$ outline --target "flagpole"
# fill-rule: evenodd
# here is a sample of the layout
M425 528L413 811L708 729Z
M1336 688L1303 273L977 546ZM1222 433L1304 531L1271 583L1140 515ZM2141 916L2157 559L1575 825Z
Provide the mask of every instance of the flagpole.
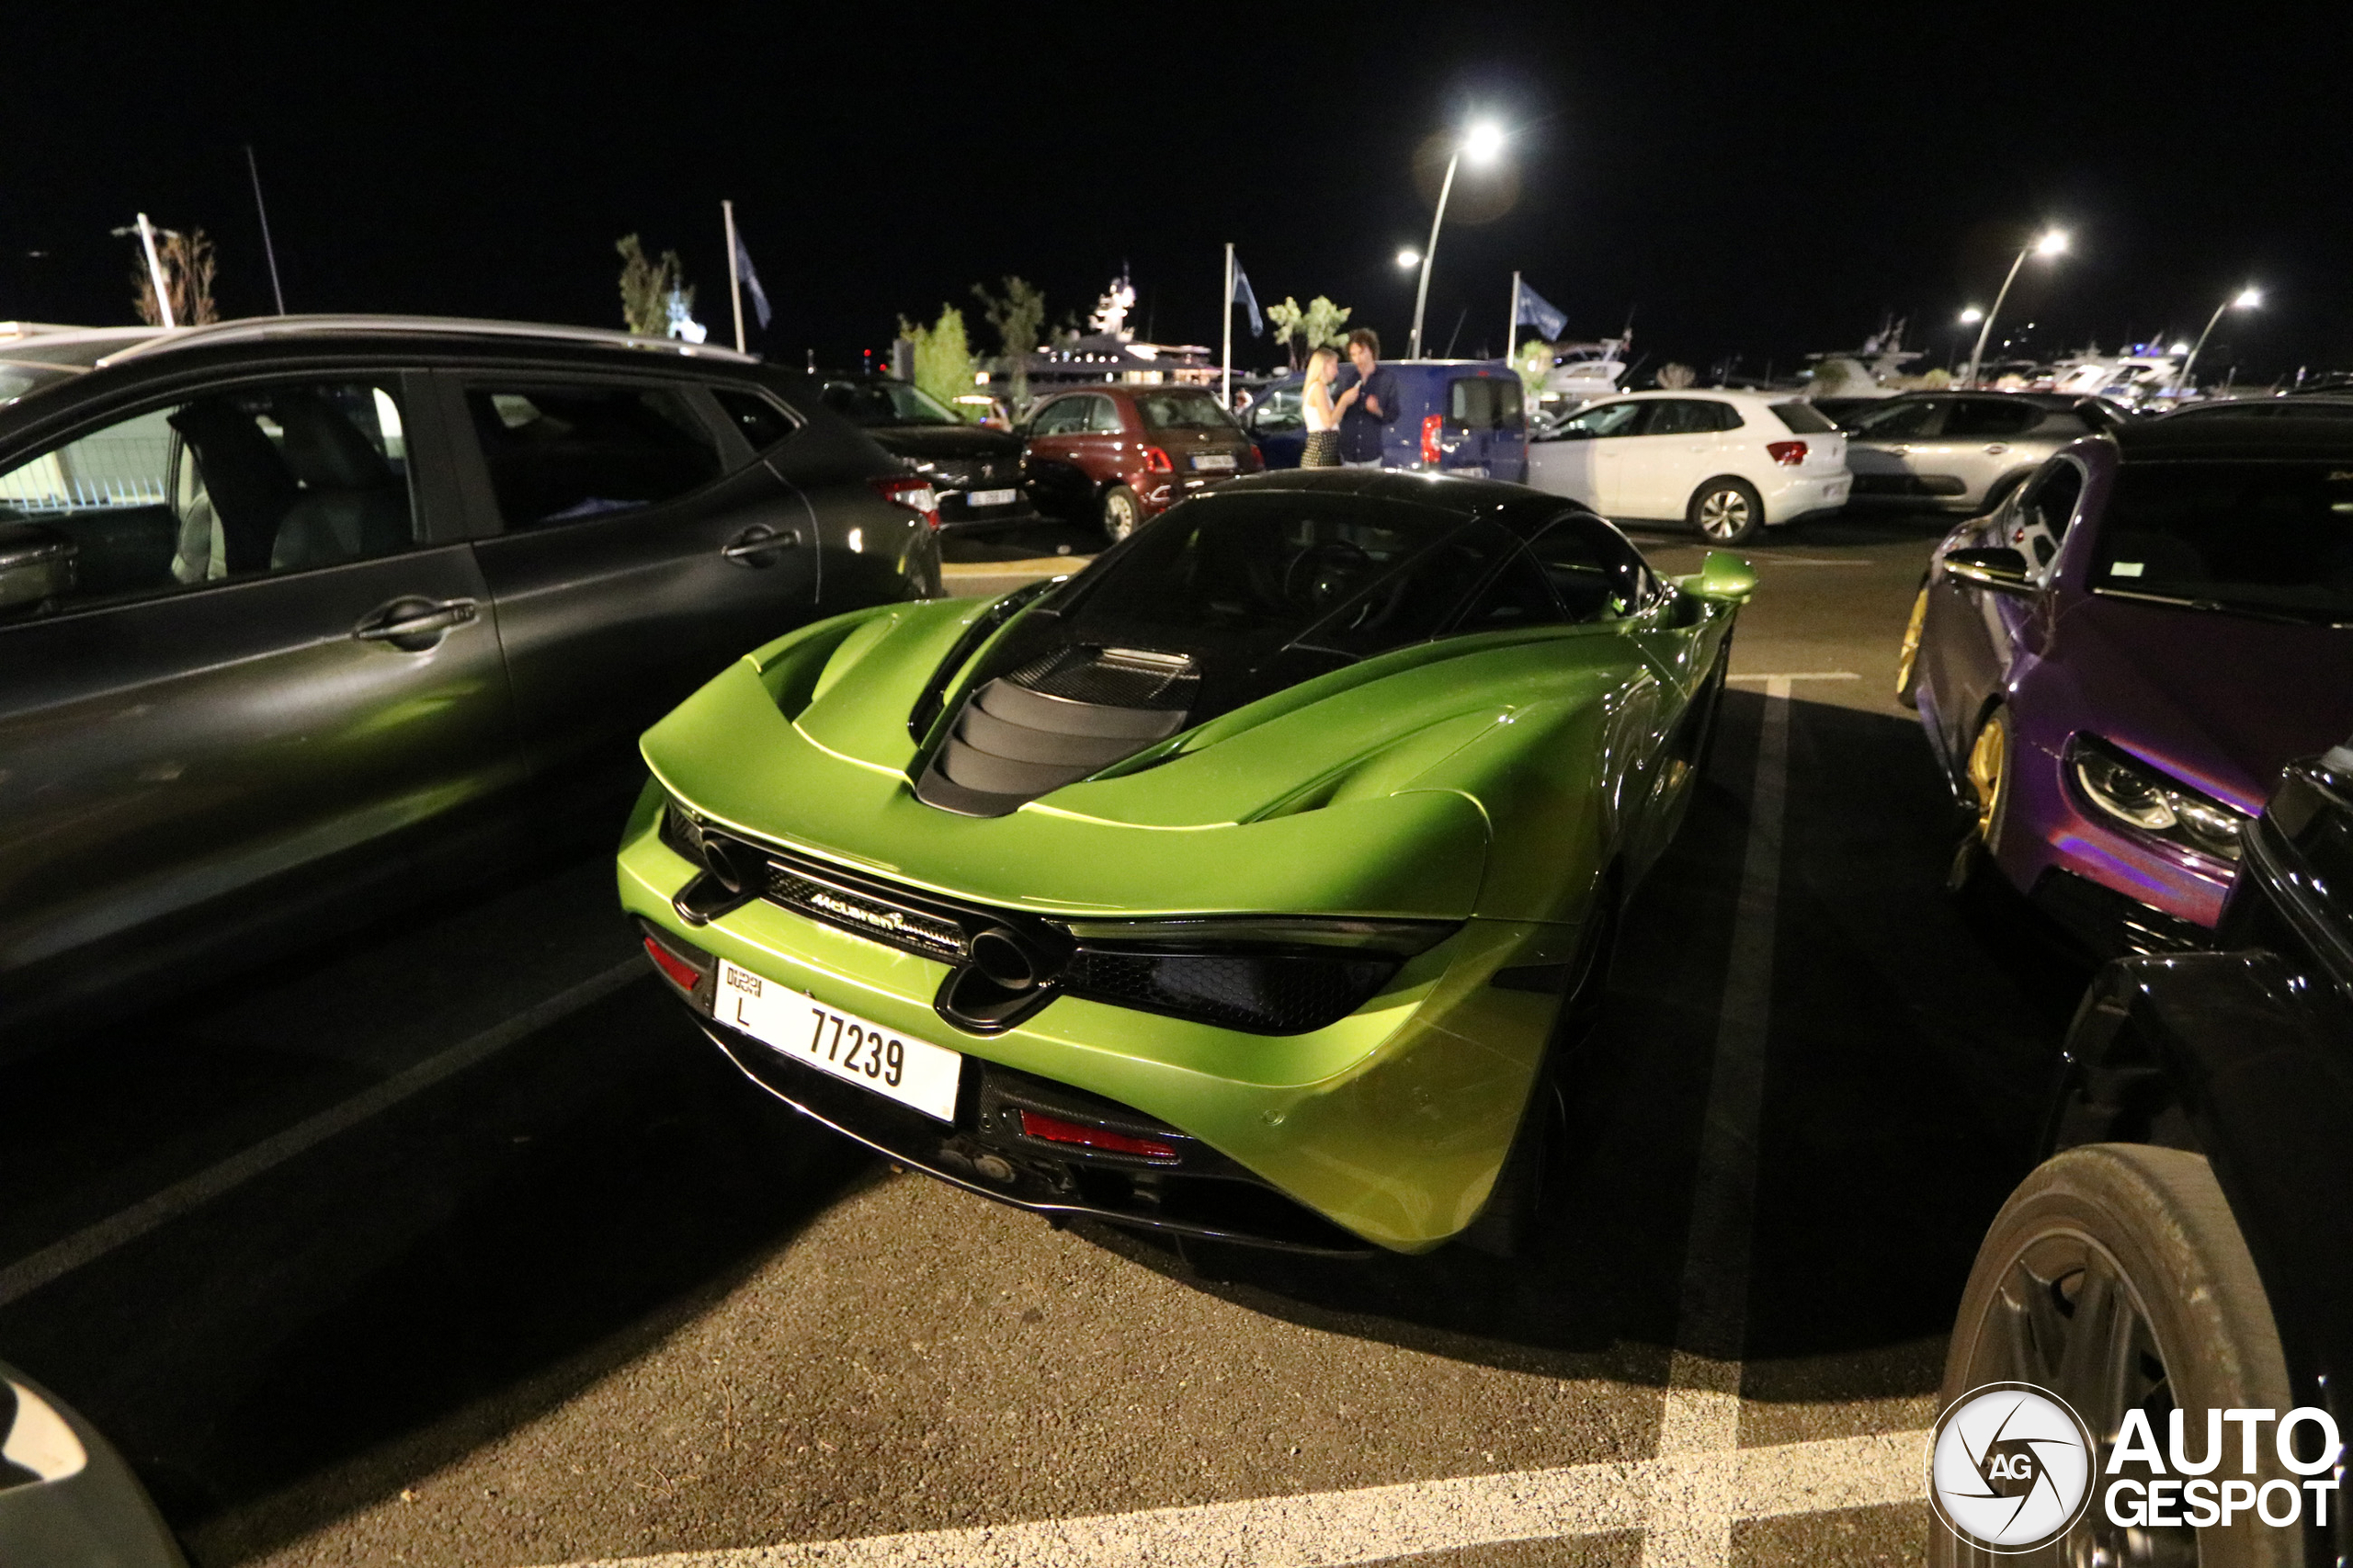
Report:
M1511 305L1507 330L1506 360L1509 362L1513 359L1516 350L1516 331L1519 311L1521 288L1521 273L1516 270L1513 275Z
M1231 389L1232 317L1234 274L1234 244L1229 241L1225 246L1223 304L1222 309L1222 400L1229 409L1232 405Z
M745 351L745 338L743 316L738 260L738 244L733 214L732 199L722 199L722 209L727 245L728 268L736 350L740 353Z

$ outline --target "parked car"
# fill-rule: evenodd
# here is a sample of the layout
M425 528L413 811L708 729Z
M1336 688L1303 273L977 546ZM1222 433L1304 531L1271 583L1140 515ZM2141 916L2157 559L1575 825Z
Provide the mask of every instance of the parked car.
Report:
M1959 527L1938 546L1899 663L1898 692L1916 704L1923 728L1990 865L2097 951L2155 950L2204 939L2221 915L2246 826L2284 764L2353 729L2353 428L2339 420L2161 419L2070 444L1992 515Z
M2061 448L2085 436L2114 427L2123 421L2087 398L2047 394L1985 392L1922 392L1882 400L1877 407L1847 418L1847 461L1854 476L1851 502L1858 506L1885 505L1978 516L1999 505L2024 478Z
M1863 415L1884 405L1890 400L1887 393L1878 395L1813 397L1805 400L1809 405L1842 429L1851 428L1854 420Z
M1099 521L1108 539L1117 543L1149 518L1213 484L1264 466L1256 448L1210 390L1187 385L1108 383L1053 393L1037 403L1018 432L1024 442L1024 471L1030 492L1042 508L1082 521Z
M979 532L1035 523L1041 518L1022 483L1022 441L1001 424L995 427L963 417L910 382L884 375L827 377L819 392L825 406L865 431L877 444L933 486L939 528L946 532ZM976 414L995 408L991 400L977 393Z
M2353 393L2337 391L2206 400L2183 405L2160 416L2168 420L2222 418L2278 418L2299 419L2324 418L2353 418Z
M1705 749L1736 611L1756 581L1743 562L1714 552L1700 574L1662 583L1619 531L1573 504L1496 483L1315 469L1243 479L1187 501L1069 579L1038 584L994 602L890 607L788 637L727 670L643 739L653 777L620 854L621 893L654 962L718 1046L768 1092L908 1166L1028 1210L1309 1251L1426 1251L1472 1228L1497 1246L1523 1234L1558 1122L1555 1068L1597 994L1619 907L1676 833Z
M634 734L743 651L825 614L938 591L929 486L825 408L813 382L725 351L567 328L378 317L271 318L197 329L0 346L0 375L16 393L0 410L0 1018L136 994L139 975L304 929L322 905L373 903L426 880L415 854L511 838L504 812L536 825L567 795L592 801L634 771Z
M0 1561L14 1568L185 1568L185 1561L170 1531L127 1461L78 1413L21 1371L0 1362Z
M1382 361L1396 377L1401 405L1398 417L1384 427L1384 467L1519 482L1527 476L1528 428L1521 381L1506 361L1427 360ZM1295 372L1267 386L1243 417L1268 468L1298 467L1304 444L1303 377ZM1340 387L1351 384L1353 370L1343 369Z
M1559 423L1529 449L1529 483L1540 490L1580 501L1620 521L1684 521L1717 544L1744 543L1768 527L1785 527L1844 506L1849 492L1846 436L1806 403L1792 398L1737 392L1688 390L1632 393L1591 403Z
M2049 1157L2020 1185L1986 1233L1963 1294L1942 1381L1945 1403L1988 1382L2028 1381L2061 1394L2105 1443L2137 1405L2165 1442L2174 1410L2188 1413L2190 1451L2204 1450L2205 1411L2323 1409L2342 1434L2353 1434L2353 1093L2345 1048L2353 1036L2353 742L2289 767L2262 815L2242 832L2243 857L2211 951L2114 960L2098 973L2066 1040L2063 1078L2047 1120ZM2334 1497L2326 1528L2264 1528L2243 1517L2216 1546L2237 1548L2227 1561L2335 1565L2353 1558L2353 1525ZM2070 1562L2199 1562L2201 1533L2187 1526L2117 1527L2094 1506ZM2302 1481L2279 1462L2276 1427L2256 1427L2254 1483ZM2317 1422L2298 1424L2299 1468L2328 1475ZM2238 1479L2246 1461L2235 1442L2226 1474Z

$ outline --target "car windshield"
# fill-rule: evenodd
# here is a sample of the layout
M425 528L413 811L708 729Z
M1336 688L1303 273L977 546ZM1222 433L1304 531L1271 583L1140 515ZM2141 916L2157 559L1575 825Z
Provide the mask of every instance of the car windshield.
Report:
M1198 391L1157 391L1134 393L1133 401L1147 431L1194 429L1226 431L1237 428L1233 419L1210 393Z
M1317 642L1358 657L1433 636L1492 564L1495 556L1479 543L1448 549L1464 523L1455 515L1408 504L1354 496L1266 492L1192 500L1141 532L1126 549L1085 575L1073 609L1072 635L1081 643L1190 652L1240 640L1276 648L1317 631Z
M910 383L892 381L825 382L822 393L824 403L863 427L919 425L953 425L965 423L943 403Z
M2102 519L2089 581L2097 591L2331 623L2353 624L2353 456L2340 460L2185 460L2127 462L2121 466Z

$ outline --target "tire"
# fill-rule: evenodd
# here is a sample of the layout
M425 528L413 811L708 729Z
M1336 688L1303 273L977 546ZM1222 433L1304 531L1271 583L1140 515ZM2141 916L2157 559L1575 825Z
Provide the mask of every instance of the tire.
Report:
M1978 865L1997 850L2009 796L2008 777L2012 745L2007 708L1997 705L1986 713L1974 735L1965 764L1967 780L1973 796L1973 814L1957 849L1949 876L1949 886L1957 892L1969 883Z
M1924 580L1913 604L1900 648L1895 685L1895 698L1904 707L1915 709L1918 706L1915 687L1917 673L1917 659L1928 604L1929 584Z
M1131 535L1143 519L1141 498L1132 489L1123 484L1115 484L1102 497L1100 517L1103 531L1109 542L1116 544Z
M1733 545L1743 543L1756 536L1764 527L1764 506L1756 490L1745 482L1732 478L1718 478L1706 482L1695 492L1687 508L1687 520L1713 545Z
M2163 1446L2170 1409L2290 1408L2294 1403L2279 1335L2259 1277L2207 1160L2192 1153L2130 1144L2092 1144L2063 1152L2030 1173L1989 1227L1962 1296L1940 1390L1940 1408L1986 1382L2021 1381L2050 1389L2075 1408L2105 1449L2131 1404L2143 1404ZM2029 1556L1981 1554L1932 1523L1930 1563L2198 1563L2209 1568L2270 1568L2302 1562L2302 1531L2242 1520L2225 1528L2126 1528L2110 1525L2097 1500L2067 1539ZM2264 1440L2258 1446L2268 1477L2290 1480ZM2077 1335L2100 1348L2086 1356ZM2077 1364L2062 1369L2071 1346Z

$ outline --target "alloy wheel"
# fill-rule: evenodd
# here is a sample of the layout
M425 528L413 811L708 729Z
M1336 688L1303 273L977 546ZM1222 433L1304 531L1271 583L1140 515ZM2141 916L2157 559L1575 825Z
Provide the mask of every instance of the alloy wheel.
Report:
M1899 700L1909 703L1928 602L1928 589L1924 585L1914 601L1901 645L1895 685L1895 695Z
M1753 511L1747 495L1740 490L1727 487L1712 491L1701 498L1698 509L1699 527L1706 537L1718 542L1735 542L1746 537L1752 527Z
M1978 842L1992 849L2005 798L2008 745L2006 710L1996 709L1980 729L1972 748L1967 766L1968 777L1975 793L1977 805L1976 828Z

